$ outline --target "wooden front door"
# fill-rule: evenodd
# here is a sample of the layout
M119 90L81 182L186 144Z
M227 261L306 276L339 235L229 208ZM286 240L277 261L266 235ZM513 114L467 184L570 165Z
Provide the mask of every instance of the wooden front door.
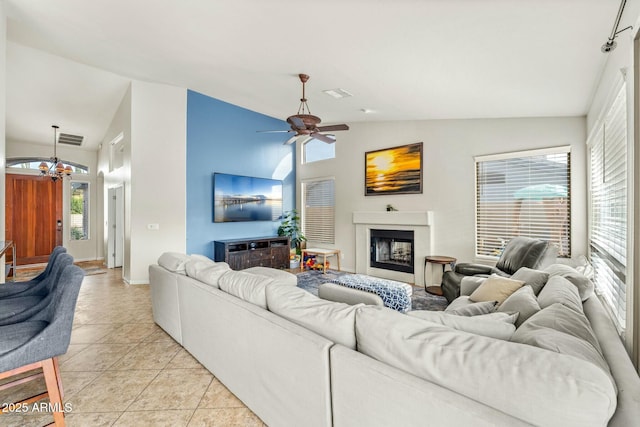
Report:
M60 179L54 183L51 179L38 176L11 174L6 174L6 239L14 241L16 245L17 261L18 265L41 263L47 262L50 254L55 246L62 244L62 183Z

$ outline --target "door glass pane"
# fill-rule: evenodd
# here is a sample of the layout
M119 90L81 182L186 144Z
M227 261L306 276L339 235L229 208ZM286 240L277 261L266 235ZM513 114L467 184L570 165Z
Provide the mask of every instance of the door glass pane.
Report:
M71 182L71 203L70 210L71 214L70 223L70 240L87 240L89 235L89 183L83 182L75 182Z

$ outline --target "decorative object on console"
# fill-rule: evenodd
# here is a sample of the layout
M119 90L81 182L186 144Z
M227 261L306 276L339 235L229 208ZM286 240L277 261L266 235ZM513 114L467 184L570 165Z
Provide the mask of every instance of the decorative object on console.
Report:
M217 223L222 222L265 221L275 221L282 217L282 202L283 196L282 181L272 179L242 176L219 173L214 173L213 221Z
M365 153L365 195L412 194L421 194L422 190L423 172L422 174L423 142L405 145Z
M54 182L65 177L69 177L73 171L71 165L64 165L61 159L57 157L57 131L60 127L56 125L51 125L54 130L54 154L52 158L50 158L51 164L49 165L44 161L40 163L39 168L42 177L48 177Z
M299 136L306 136L305 142L311 139L316 139L329 144L334 143L336 139L334 135L326 135L320 132L349 130L348 125L343 124L324 126L318 126L322 120L319 117L312 115L308 106L305 91L305 84L310 79L309 75L303 74L299 74L298 76L302 84L302 96L300 105L297 114L288 117L286 121L290 124L291 130L261 131L257 132L276 133L286 133L295 132L295 135L285 142L285 144L291 144L295 142Z

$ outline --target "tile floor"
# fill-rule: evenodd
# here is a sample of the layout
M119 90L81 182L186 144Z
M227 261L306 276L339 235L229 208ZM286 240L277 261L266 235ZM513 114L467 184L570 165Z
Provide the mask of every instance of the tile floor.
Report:
M71 342L67 354L59 358L66 404L70 409L65 417L67 426L173 426L264 426L263 422L176 342L153 323L148 285L127 285L120 279L121 271L116 269L103 274L85 276L77 304ZM37 412L37 406L26 413L13 413L0 415L0 426L40 426L53 421L50 414ZM43 379L0 392L0 403L12 402L46 390Z

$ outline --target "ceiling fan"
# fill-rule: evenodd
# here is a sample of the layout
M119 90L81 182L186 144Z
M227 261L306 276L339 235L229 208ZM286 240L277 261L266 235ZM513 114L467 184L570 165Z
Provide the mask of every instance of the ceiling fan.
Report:
M335 135L320 133L327 132L350 130L346 124L342 124L325 126L317 126L322 121L319 117L312 115L307 104L307 100L305 96L305 83L309 80L309 76L305 74L297 75L302 83L302 96L300 105L297 114L290 116L286 120L291 126L291 130L261 131L257 132L286 133L295 132L295 135L285 142L285 144L290 144L296 141L299 136L304 136L322 141L326 143L335 143Z

